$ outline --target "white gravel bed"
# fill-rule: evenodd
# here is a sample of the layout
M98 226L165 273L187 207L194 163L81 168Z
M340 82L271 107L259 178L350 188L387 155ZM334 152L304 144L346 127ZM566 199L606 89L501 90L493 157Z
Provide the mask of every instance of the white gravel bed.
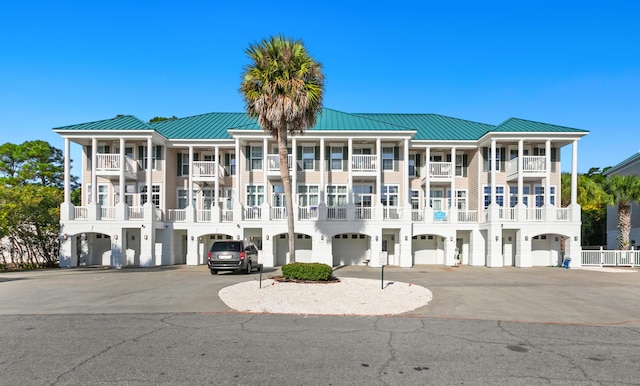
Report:
M249 281L226 287L220 290L218 294L221 300L229 307L237 311L259 313L335 315L392 315L411 311L428 304L432 299L432 293L427 288L409 283L389 281L384 281L384 290L380 280L349 278L340 278L340 282L326 283L307 283L279 282L272 279L263 280L261 289L259 281Z

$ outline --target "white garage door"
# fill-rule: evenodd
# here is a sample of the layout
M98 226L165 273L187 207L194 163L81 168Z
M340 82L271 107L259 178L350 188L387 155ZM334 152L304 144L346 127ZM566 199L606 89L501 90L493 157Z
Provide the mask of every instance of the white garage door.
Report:
M334 236L332 243L333 262L334 266L343 265L359 265L363 264L364 260L370 260L369 237L357 234L344 234L340 235Z

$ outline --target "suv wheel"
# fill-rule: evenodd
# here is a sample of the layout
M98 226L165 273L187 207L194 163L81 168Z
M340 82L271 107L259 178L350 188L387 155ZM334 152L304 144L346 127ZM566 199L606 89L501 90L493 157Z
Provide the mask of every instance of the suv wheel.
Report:
M244 271L248 274L251 274L252 270L252 266L250 261L249 260L247 264L246 271Z
M211 275L216 275L217 271L216 273L216 270L211 269L210 271Z

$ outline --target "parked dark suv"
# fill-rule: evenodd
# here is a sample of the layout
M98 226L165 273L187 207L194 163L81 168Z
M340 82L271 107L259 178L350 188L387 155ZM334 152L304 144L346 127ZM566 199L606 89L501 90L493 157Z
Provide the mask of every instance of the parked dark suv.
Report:
M258 267L258 251L256 247L253 243L237 240L227 240L223 241L215 241L208 252L208 266L212 274L216 274L219 271L232 271L239 270L247 273L251 273L252 269Z

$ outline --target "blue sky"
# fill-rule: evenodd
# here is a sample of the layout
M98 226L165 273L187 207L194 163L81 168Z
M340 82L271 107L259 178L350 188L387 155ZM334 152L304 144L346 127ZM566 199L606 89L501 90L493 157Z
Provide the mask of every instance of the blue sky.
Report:
M241 71L247 61L244 49L251 43L279 33L303 40L311 54L323 63L326 80L324 106L347 112L433 113L493 124L516 117L589 130L590 134L579 142L579 173L594 167L612 166L639 151L640 107L640 2L632 1L408 1L386 2L356 1L327 2L211 1L25 1L0 3L0 143L42 139L61 149L64 141L51 130L55 127L110 118L118 114L131 114L146 121L155 116L188 116L211 112L243 112L243 103L238 90ZM564 170L570 169L570 146L562 153ZM74 146L71 154L78 163L80 151Z

